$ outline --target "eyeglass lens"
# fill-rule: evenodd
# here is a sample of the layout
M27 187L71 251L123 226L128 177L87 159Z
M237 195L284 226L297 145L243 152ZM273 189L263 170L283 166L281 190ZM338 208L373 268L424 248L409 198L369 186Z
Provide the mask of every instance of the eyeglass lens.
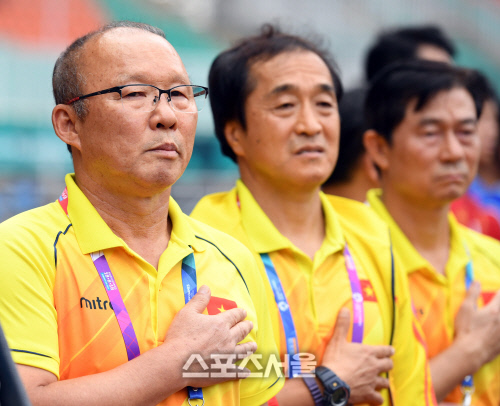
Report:
M121 88L121 97L124 108L141 111L153 111L158 105L160 98L158 89L152 86L146 85L132 85ZM194 113L202 110L207 94L206 90L202 87L185 85L177 87L171 90L170 95L170 104L173 109L181 112ZM166 93L164 97L168 98Z

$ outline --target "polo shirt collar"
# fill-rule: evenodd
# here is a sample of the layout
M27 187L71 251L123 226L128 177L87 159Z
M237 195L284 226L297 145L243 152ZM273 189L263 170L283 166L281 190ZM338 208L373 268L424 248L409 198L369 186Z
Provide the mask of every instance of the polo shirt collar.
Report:
M431 269L432 267L428 261L420 255L413 245L408 239L399 226L388 211L381 199L382 193L382 189L372 189L368 191L367 198L369 204L373 209L389 227L391 235L391 240L402 261L404 268L408 274L415 271L423 269Z
M239 200L240 206L240 214L243 227L254 249L259 253L267 253L285 249L297 249L290 240L281 234L256 201L251 193L241 180L236 181L236 195ZM322 250L326 246L329 253L342 249L344 245L344 238L335 211L324 194L320 191L320 198L325 218L326 230L325 239L322 246Z
M127 244L111 230L75 182L74 174L68 174L65 178L66 185L68 192L68 214L73 227L78 244L82 253L86 254L120 246L127 247ZM172 223L172 230L171 239L181 243L183 245L190 246L197 251L204 251L204 245L195 235L186 216L182 212L180 208L173 198L169 199L169 213Z
M194 251L199 252L205 251L206 247L206 243L196 237L195 233L191 225L189 217L183 213L180 207L174 199L170 196L169 203L169 214L172 224L171 241L175 241L179 244L191 247Z
M382 189L370 189L367 195L368 203L383 220L388 224L391 234L391 240L408 274L421 270L431 270L436 273L434 267L424 258L420 254L411 243L390 214L381 199L382 193ZM458 224L454 216L450 213L448 217L450 226L450 245L449 258L446 265L446 273L449 278L464 269L469 259L465 247L465 240Z

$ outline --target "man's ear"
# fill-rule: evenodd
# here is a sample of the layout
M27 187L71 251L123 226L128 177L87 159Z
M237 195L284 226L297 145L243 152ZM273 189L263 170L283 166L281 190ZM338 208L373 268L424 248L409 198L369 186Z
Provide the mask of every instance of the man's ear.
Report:
M380 176L379 171L369 153L365 152L362 157L362 165L366 175L371 183L373 184L373 187L380 187Z
M52 111L52 122L55 133L62 141L76 149L80 150L81 146L79 130L79 120L74 109L70 106L62 104L57 104Z
M239 122L235 120L233 120L226 123L224 130L225 137L227 142L237 157L244 156L245 154L245 150L242 144L243 139L246 135L244 130Z
M364 132L363 139L363 143L366 150L369 156L375 165L383 171L387 169L389 165L389 157L390 147L387 141L384 137L374 130L370 129Z

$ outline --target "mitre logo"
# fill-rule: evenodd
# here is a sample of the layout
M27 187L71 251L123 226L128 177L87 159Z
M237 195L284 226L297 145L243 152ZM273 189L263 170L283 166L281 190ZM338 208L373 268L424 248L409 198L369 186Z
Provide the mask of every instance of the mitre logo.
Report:
M84 297L81 297L80 302L80 307L84 309L84 307L92 310L108 310L108 306L111 310L113 310L112 303L107 300L102 301L98 296L96 299L88 299Z

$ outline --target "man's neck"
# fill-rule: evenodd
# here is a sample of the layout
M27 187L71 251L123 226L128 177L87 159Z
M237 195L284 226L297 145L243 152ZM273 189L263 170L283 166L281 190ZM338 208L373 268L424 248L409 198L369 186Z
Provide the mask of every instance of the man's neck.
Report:
M356 170L348 181L342 182L337 182L333 184L323 186L323 191L328 194L348 198L362 202L366 202L366 195L369 189L378 186L373 184L367 176L361 170Z
M157 269L160 257L167 247L169 241L172 226L168 216L170 189L149 197L141 197L130 194L124 194L112 191L94 181L91 177L81 175L76 177L76 181L79 187L112 231L126 242L128 246Z
M449 209L449 205L435 207L417 202L404 196L389 188L384 188L382 197L381 198L387 209L400 228L418 252L441 274L445 274L445 270L448 259L450 247L450 228L448 216Z
M242 181L250 191L257 202L262 209L270 219L281 234L288 238L295 246L301 250L312 259L321 246L325 236L325 222L319 194L319 186L310 190L291 190L286 187L278 188L261 181L259 183L254 177L242 175Z

